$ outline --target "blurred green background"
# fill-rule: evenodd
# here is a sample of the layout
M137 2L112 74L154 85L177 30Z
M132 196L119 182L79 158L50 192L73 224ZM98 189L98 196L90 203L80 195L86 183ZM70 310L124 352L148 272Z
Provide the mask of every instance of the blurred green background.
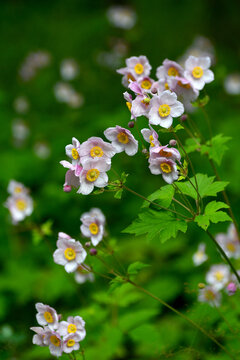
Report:
M10 179L20 181L30 188L34 203L34 212L31 217L17 227L11 225L7 209L0 207L0 266L1 270L0 289L0 359L23 360L51 359L48 350L32 345L32 334L28 327L36 325L34 304L40 301L54 307L66 317L71 314L80 315L86 320L87 336L83 343L87 360L132 359L223 359L228 358L201 335L152 300L125 285L114 295L108 293L108 282L98 277L93 284L76 285L72 275L66 274L63 268L53 263L52 258L58 231L64 231L76 239L80 238L80 215L92 207L100 207L106 216L110 241L117 249L117 254L125 267L134 261L142 261L153 266L143 272L139 280L150 290L182 311L186 311L209 330L213 329L219 339L233 349L238 349L238 342L224 337L226 330L218 315L207 305L199 305L197 301L197 284L204 281L205 272L211 265L222 261L204 233L192 227L188 233L166 243L147 243L144 238L136 238L120 233L136 216L142 201L127 192L120 201L111 194L80 196L73 191L69 194L62 191L65 171L58 162L66 158L64 149L74 135L81 143L91 136L103 136L103 131L110 126L121 125L126 128L130 117L122 95L125 90L121 83L121 78L114 70L124 65L125 58L135 55L146 55L153 67L152 75L165 58L176 60L180 58L199 36L207 38L215 50L215 81L206 87L211 102L205 107L210 117L214 134L222 133L232 137L222 165L218 170L223 180L229 181L228 192L236 215L239 221L239 166L240 96L230 96L224 90L223 83L228 74L238 72L240 67L239 18L240 2L175 0L147 1L143 0L124 2L75 0L29 1L0 1L0 39L1 49L0 66L1 70L0 81L0 165L0 203L4 203L7 197L7 186ZM128 186L147 196L163 184L161 178L150 175L145 158L140 152L134 157L128 157L123 154L116 155L112 165L117 171L129 173ZM67 104L57 102L53 92L55 84L62 81L59 70L60 62L67 58L74 58L79 65L80 71L75 80L69 82L84 98L83 106L71 109ZM18 73L28 54L39 50L49 52L51 60L49 65L39 70L32 79L25 82ZM136 24L130 29L124 29L114 26L107 16L108 8L115 4L129 6L137 16ZM198 269L193 266L192 256L201 241L206 241L209 261ZM13 123L20 117L31 133L22 144L17 143L13 136ZM198 172L213 174L204 157L194 153L192 159ZM52 233L42 239L31 229L33 222L39 227L48 221L52 222ZM29 103L29 110L23 114L17 113L13 103L18 96L26 97ZM236 308L235 314L231 313L228 301L222 308L235 324L240 316L240 306L237 299L230 299ZM192 116L203 132L208 132L201 113L198 109ZM226 230L226 223L213 227L213 233ZM47 155L41 157L36 149L43 145ZM140 128L148 126L145 119L139 119ZM170 140L169 136L163 135L162 142ZM133 132L138 139L138 133L134 127ZM115 174L110 172L110 178L115 179Z

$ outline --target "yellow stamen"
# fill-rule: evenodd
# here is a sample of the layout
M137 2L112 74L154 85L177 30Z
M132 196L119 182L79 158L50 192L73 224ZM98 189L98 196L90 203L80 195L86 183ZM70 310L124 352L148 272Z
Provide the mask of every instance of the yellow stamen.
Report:
M180 81L178 81L178 85L183 88L188 89L192 88L191 87L189 83L185 84L184 84Z
M98 225L96 223L92 223L89 225L89 229L92 234L95 235L98 233L99 229Z
M197 66L193 68L192 73L193 77L198 79L202 77L203 75L203 69L201 67Z
M17 193L21 193L22 192L22 188L20 186L16 186L18 187L15 187L14 192Z
M122 144L127 144L129 141L128 135L126 133L122 132L120 132L117 136L119 142L124 143Z
M223 273L221 271L217 271L214 275L217 281L222 281L222 280L224 277Z
M71 347L75 345L75 343L74 339L69 339L67 342L67 347Z
M96 157L101 157L105 154L104 153L101 147L97 146L96 146L92 148L90 152L90 154L93 158Z
M169 164L165 162L163 163L161 163L160 166L161 170L165 173L170 173L172 170L172 166Z
M47 311L44 313L44 316L45 320L49 323L53 323L53 317L51 313Z
M168 75L170 76L174 76L174 77L179 75L179 73L175 67L170 67L168 70Z
M169 90L169 86L167 82L164 84L165 89L168 90Z
M77 330L77 328L75 324L69 324L67 329L68 333L75 333Z
M20 199L16 200L16 203L15 203L18 210L23 211L27 208L27 203L26 201L22 199Z
M236 248L236 246L232 243L227 243L226 248L227 246L227 249L231 252L235 252Z
M98 178L100 173L98 169L91 169L87 171L86 175L86 179L91 182L94 182Z
M73 148L72 151L72 155L73 159L77 160L79 158L79 154L76 148Z
M153 148L155 146L153 141L154 141L153 135L150 135L149 138L150 144Z
M139 63L135 65L134 69L137 75L138 74L139 75L143 73L144 69L143 65Z
M75 259L76 258L76 254L75 250L71 248L67 248L66 250L65 248L64 254L65 258L70 261Z
M130 102L126 102L127 108L128 106L129 111L131 111L132 105Z
M143 80L141 83L141 87L144 89L149 90L151 88L152 84L149 80Z
M160 104L159 110L158 108L159 114L162 117L166 117L170 114L170 110L171 110L170 106L166 104L162 104L161 106Z
M54 335L53 334L50 338L51 343L55 346L58 347L60 346L60 339L59 339Z

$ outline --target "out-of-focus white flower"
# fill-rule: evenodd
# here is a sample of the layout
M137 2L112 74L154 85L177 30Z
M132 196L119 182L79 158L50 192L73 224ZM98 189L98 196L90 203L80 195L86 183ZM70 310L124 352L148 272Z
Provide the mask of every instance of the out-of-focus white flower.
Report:
M33 52L28 55L21 66L19 72L20 77L25 81L28 81L32 79L36 74L38 69L44 68L45 67L49 65L51 61L51 56L48 52L44 51L36 51L38 52Z
M222 289L227 285L230 280L231 274L228 266L223 264L218 264L220 265L213 265L207 273L206 276L206 282L212 286L216 291L218 291Z
M85 266L80 265L74 274L75 281L79 284L82 284L86 282L87 281L93 282L94 281L94 277L93 273L90 272L90 268L88 272L87 268L88 268L86 264L82 264Z
M38 327L32 327L29 329L35 332L35 335L34 335L32 340L33 344L41 346L48 346L44 344L44 338L47 330L46 328Z
M228 257L237 259L240 258L240 242L238 238L237 232L235 228L234 224L230 224L230 225L226 234L224 233L220 233L216 235L216 240Z
M42 303L37 303L36 305L36 309L38 312L36 316L37 320L39 324L40 325L49 327L49 329L53 330L58 328L58 316L56 310L48 305L46 305Z
M65 59L61 62L60 67L60 72L63 79L64 80L66 81L75 79L76 77L79 73L79 67L77 63L74 59Z
M205 262L208 258L208 257L205 252L205 249L206 247L204 243L200 243L197 250L194 254L193 257L193 261L195 266L198 266Z
M67 103L70 107L75 108L81 107L83 105L84 101L84 100L83 96L79 93L77 93L71 85L67 83L59 82L54 87L54 93L57 100L58 101L61 103Z
M41 159L45 159L49 158L50 154L51 154L51 150L48 144L44 142L36 142L34 146L34 151L38 158L39 157Z
M12 125L12 133L15 145L22 145L25 140L26 140L30 133L30 131L28 127L25 122L21 119L14 119Z
M204 302L208 303L213 307L219 307L221 302L221 293L220 293L214 288L210 286L207 286L202 289L199 290L199 294L198 299L200 302Z
M29 193L29 190L21 183L14 180L10 180L7 190L8 191L10 195L14 195L27 194Z
M231 95L239 95L240 93L240 73L233 73L235 74L230 74L225 78L224 83L224 87L226 92Z
M24 114L28 112L30 106L27 97L23 96L18 96L14 101L13 106L16 112L22 114Z
M22 193L20 193L16 195L12 195L8 197L4 205L9 211L14 225L18 224L18 222L23 220L32 213L33 209L33 203L32 199L29 195Z
M210 40L205 37L201 36L197 36L194 40L191 46L187 49L185 53L179 60L179 61L182 65L186 61L189 56L202 57L209 56L211 59L211 63L215 65L215 51L213 46Z
M73 108L77 108L81 107L84 103L84 99L83 95L77 92L73 92L70 97L67 103L68 103L69 106Z
M111 24L116 27L128 30L132 28L136 24L137 18L135 11L134 11L130 8L126 6L119 6L115 5L117 6L112 6L108 9L107 14L107 16Z

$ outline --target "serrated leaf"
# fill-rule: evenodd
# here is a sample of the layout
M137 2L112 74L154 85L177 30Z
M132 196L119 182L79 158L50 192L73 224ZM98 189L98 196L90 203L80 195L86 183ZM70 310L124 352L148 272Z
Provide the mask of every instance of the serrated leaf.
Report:
M160 240L162 243L172 237L176 237L178 230L185 233L187 229L187 222L182 220L178 220L175 216L170 213L165 211L161 211L157 212L157 211L150 210L139 214L139 217L129 226L122 232L126 233L135 234L136 236L146 234L147 236L147 240L154 240L152 239Z
M170 205L172 201L172 199L174 195L174 190L173 186L169 185L167 185L162 187L153 193L149 196L148 195L148 200L153 201L157 200L157 203L164 207L168 208ZM144 201L142 207L147 207L151 204L147 201Z
M129 275L135 275L141 270L144 268L149 267L150 265L142 263L143 262L136 261L138 262L135 262L129 265L128 269L127 271Z
M199 226L205 230L209 227L210 223L210 222L215 223L227 221L232 221L232 219L224 212L218 210L225 208L229 208L229 207L226 203L213 201L209 203L208 203L206 207L203 215L200 215L196 216L195 220L194 220Z
M184 147L186 152L189 153L191 153L197 150L200 151L201 147L200 142L200 138L195 138L195 140L191 138L188 138L185 143Z
M206 176L208 175L202 174L197 174L196 176L198 187L198 191L201 197L203 198L209 196L216 196L218 192L222 191L228 184L228 182L220 181L214 181L215 176L211 177ZM196 200L197 200L197 193L196 191L189 181L185 181L187 182L182 182L177 184L178 187L184 194L189 196ZM193 184L196 185L195 178L193 177L190 179Z
M116 191L115 195L114 193L114 198L119 199L121 199L123 191L123 189L119 189L121 190Z
M210 140L204 145L202 145L201 149L201 153L203 154L207 153L209 158L213 160L219 165L221 164L222 159L225 152L228 148L229 147L224 144L227 142L231 139L231 137L223 136L222 134L218 134Z
M108 291L109 293L113 292L116 288L120 287L123 283L124 285L124 281L123 279L119 277L116 277L110 281L110 286Z

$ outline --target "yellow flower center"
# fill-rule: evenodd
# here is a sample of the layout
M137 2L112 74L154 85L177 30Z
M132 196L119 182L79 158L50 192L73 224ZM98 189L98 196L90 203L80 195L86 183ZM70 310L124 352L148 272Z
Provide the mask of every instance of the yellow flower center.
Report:
M20 186L16 186L18 187L15 187L14 192L17 193L21 193L22 192L22 188Z
M68 333L75 333L77 330L77 328L75 324L69 324L67 329Z
M153 148L155 146L153 142L154 140L153 135L150 135L149 138L150 144Z
M135 65L134 69L137 75L138 74L139 75L143 73L144 69L143 65L139 63Z
M77 160L79 157L79 156L78 152L76 148L73 148L72 151L72 155L73 159Z
M188 89L192 88L191 87L189 83L185 84L184 84L180 81L178 81L178 85L183 88Z
M27 208L27 204L25 200L21 199L17 199L19 200L16 200L16 206L18 210L23 211Z
M54 335L53 334L50 338L51 343L55 346L58 347L60 346L60 339L59 339Z
M66 250L65 248L64 254L65 258L70 261L75 259L76 258L76 254L75 250L71 248L67 248Z
M91 169L87 171L86 175L86 179L91 182L94 182L98 178L100 173L98 169Z
M214 275L217 281L222 281L222 280L224 277L223 273L221 271L217 271Z
M150 81L148 80L143 80L141 83L141 87L144 89L149 90L150 89L152 85Z
M120 132L117 136L119 142L124 143L122 144L127 144L129 141L128 135L126 133L122 132Z
M132 105L130 102L126 102L127 108L128 106L129 111L131 111Z
M105 154L104 153L101 147L97 146L96 146L92 148L90 152L90 154L93 158L96 157L101 157Z
M207 301L211 301L215 299L215 295L214 292L208 289L205 293L205 298Z
M67 347L71 347L75 345L75 343L74 339L69 339L67 342Z
M167 82L164 84L165 89L168 90L169 90L169 86Z
M53 323L53 317L51 313L47 311L44 313L44 316L45 320L49 323Z
M92 234L95 235L98 233L99 229L98 225L96 223L92 223L89 225L89 229Z
M170 67L168 70L168 75L170 76L174 76L174 77L179 75L179 73L175 67Z
M159 151L159 155L163 157L171 157L172 154L171 153L166 151L162 149Z
M162 104L161 106L160 104L159 110L158 108L159 114L162 117L166 117L170 114L170 110L171 110L170 106L166 104Z
M234 252L236 250L236 246L232 243L227 243L226 248L227 246L227 248L230 252Z
M201 67L197 66L193 68L192 73L193 77L198 79L202 77L203 75L203 69Z
M172 166L169 164L165 162L163 163L161 163L160 166L161 170L165 173L170 173L172 170Z

